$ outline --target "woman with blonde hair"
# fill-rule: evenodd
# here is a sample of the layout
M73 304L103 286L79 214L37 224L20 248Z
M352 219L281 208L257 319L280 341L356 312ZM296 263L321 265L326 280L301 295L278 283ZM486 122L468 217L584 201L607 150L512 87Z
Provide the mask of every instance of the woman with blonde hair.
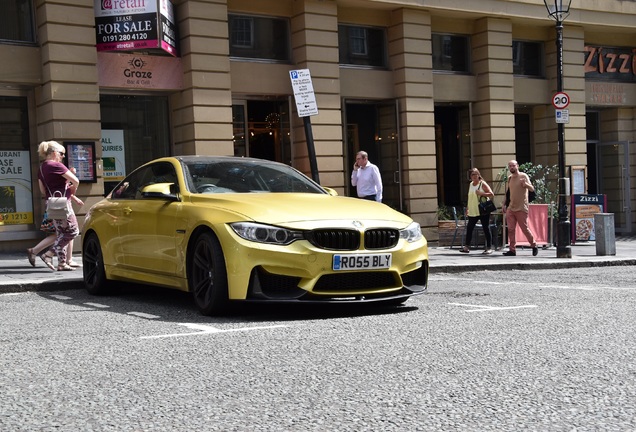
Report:
M67 197L68 215L65 219L53 219L56 237L52 249L58 258L58 271L70 271L76 269L69 265L70 257L67 257L66 247L79 233L79 229L77 219L73 211L70 199L75 193L79 185L79 181L75 174L61 162L65 156L65 148L56 141L43 141L38 147L39 156L43 160L38 173L40 191L47 199L53 195ZM53 269L52 260L53 256L49 250L41 256L49 268Z
M491 188L482 178L477 168L473 168L468 171L471 181L469 187L466 213L468 217L468 222L466 230L465 243L459 252L466 253L470 252L469 246L471 242L474 228L478 222L481 222L486 242L486 248L483 253L488 255L493 253L492 246L492 238L489 225L490 213L480 214L479 207L479 202L482 197L492 199L494 194Z

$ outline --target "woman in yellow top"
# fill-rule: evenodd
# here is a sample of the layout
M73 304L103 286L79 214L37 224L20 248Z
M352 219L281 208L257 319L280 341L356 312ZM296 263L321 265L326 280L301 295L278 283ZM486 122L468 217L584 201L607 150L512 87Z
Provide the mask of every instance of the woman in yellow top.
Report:
M468 191L467 210L468 221L464 245L459 252L466 253L470 252L469 246L471 243L473 231L476 224L480 221L482 225L483 230L486 241L486 248L483 253L488 255L493 253L492 246L492 238L489 226L490 213L480 215L479 208L479 202L481 197L493 199L494 194L491 188L482 178L477 168L473 168L469 170L471 182Z

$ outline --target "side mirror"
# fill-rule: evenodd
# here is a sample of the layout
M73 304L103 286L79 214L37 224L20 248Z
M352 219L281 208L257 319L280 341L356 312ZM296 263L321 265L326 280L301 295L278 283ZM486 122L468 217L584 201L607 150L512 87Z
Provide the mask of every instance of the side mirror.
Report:
M328 193L329 195L334 196L338 196L338 195L337 191L333 189L328 187L322 186Z
M174 193L172 191L174 183L157 183L143 187L141 191L142 197L147 198L163 199L170 201L179 201L179 197Z

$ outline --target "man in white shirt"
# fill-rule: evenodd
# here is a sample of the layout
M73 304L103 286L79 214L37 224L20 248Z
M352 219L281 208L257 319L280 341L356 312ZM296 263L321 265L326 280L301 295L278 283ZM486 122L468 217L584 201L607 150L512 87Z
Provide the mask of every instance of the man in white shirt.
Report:
M382 198L383 189L381 177L379 170L377 166L368 161L368 153L361 151L356 154L356 161L354 165L351 180L352 185L357 188L357 194L359 198L381 202Z

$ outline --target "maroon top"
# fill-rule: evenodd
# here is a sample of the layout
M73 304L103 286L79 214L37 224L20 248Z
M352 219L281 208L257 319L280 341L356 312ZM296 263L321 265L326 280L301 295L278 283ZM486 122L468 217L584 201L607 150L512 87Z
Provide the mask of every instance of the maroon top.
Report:
M38 173L38 178L42 181L45 186L46 194L47 198L54 194L60 196L54 192L59 191L64 196L70 199L70 189L66 189L66 185L67 179L62 176L69 170L63 163L48 160L43 162Z

